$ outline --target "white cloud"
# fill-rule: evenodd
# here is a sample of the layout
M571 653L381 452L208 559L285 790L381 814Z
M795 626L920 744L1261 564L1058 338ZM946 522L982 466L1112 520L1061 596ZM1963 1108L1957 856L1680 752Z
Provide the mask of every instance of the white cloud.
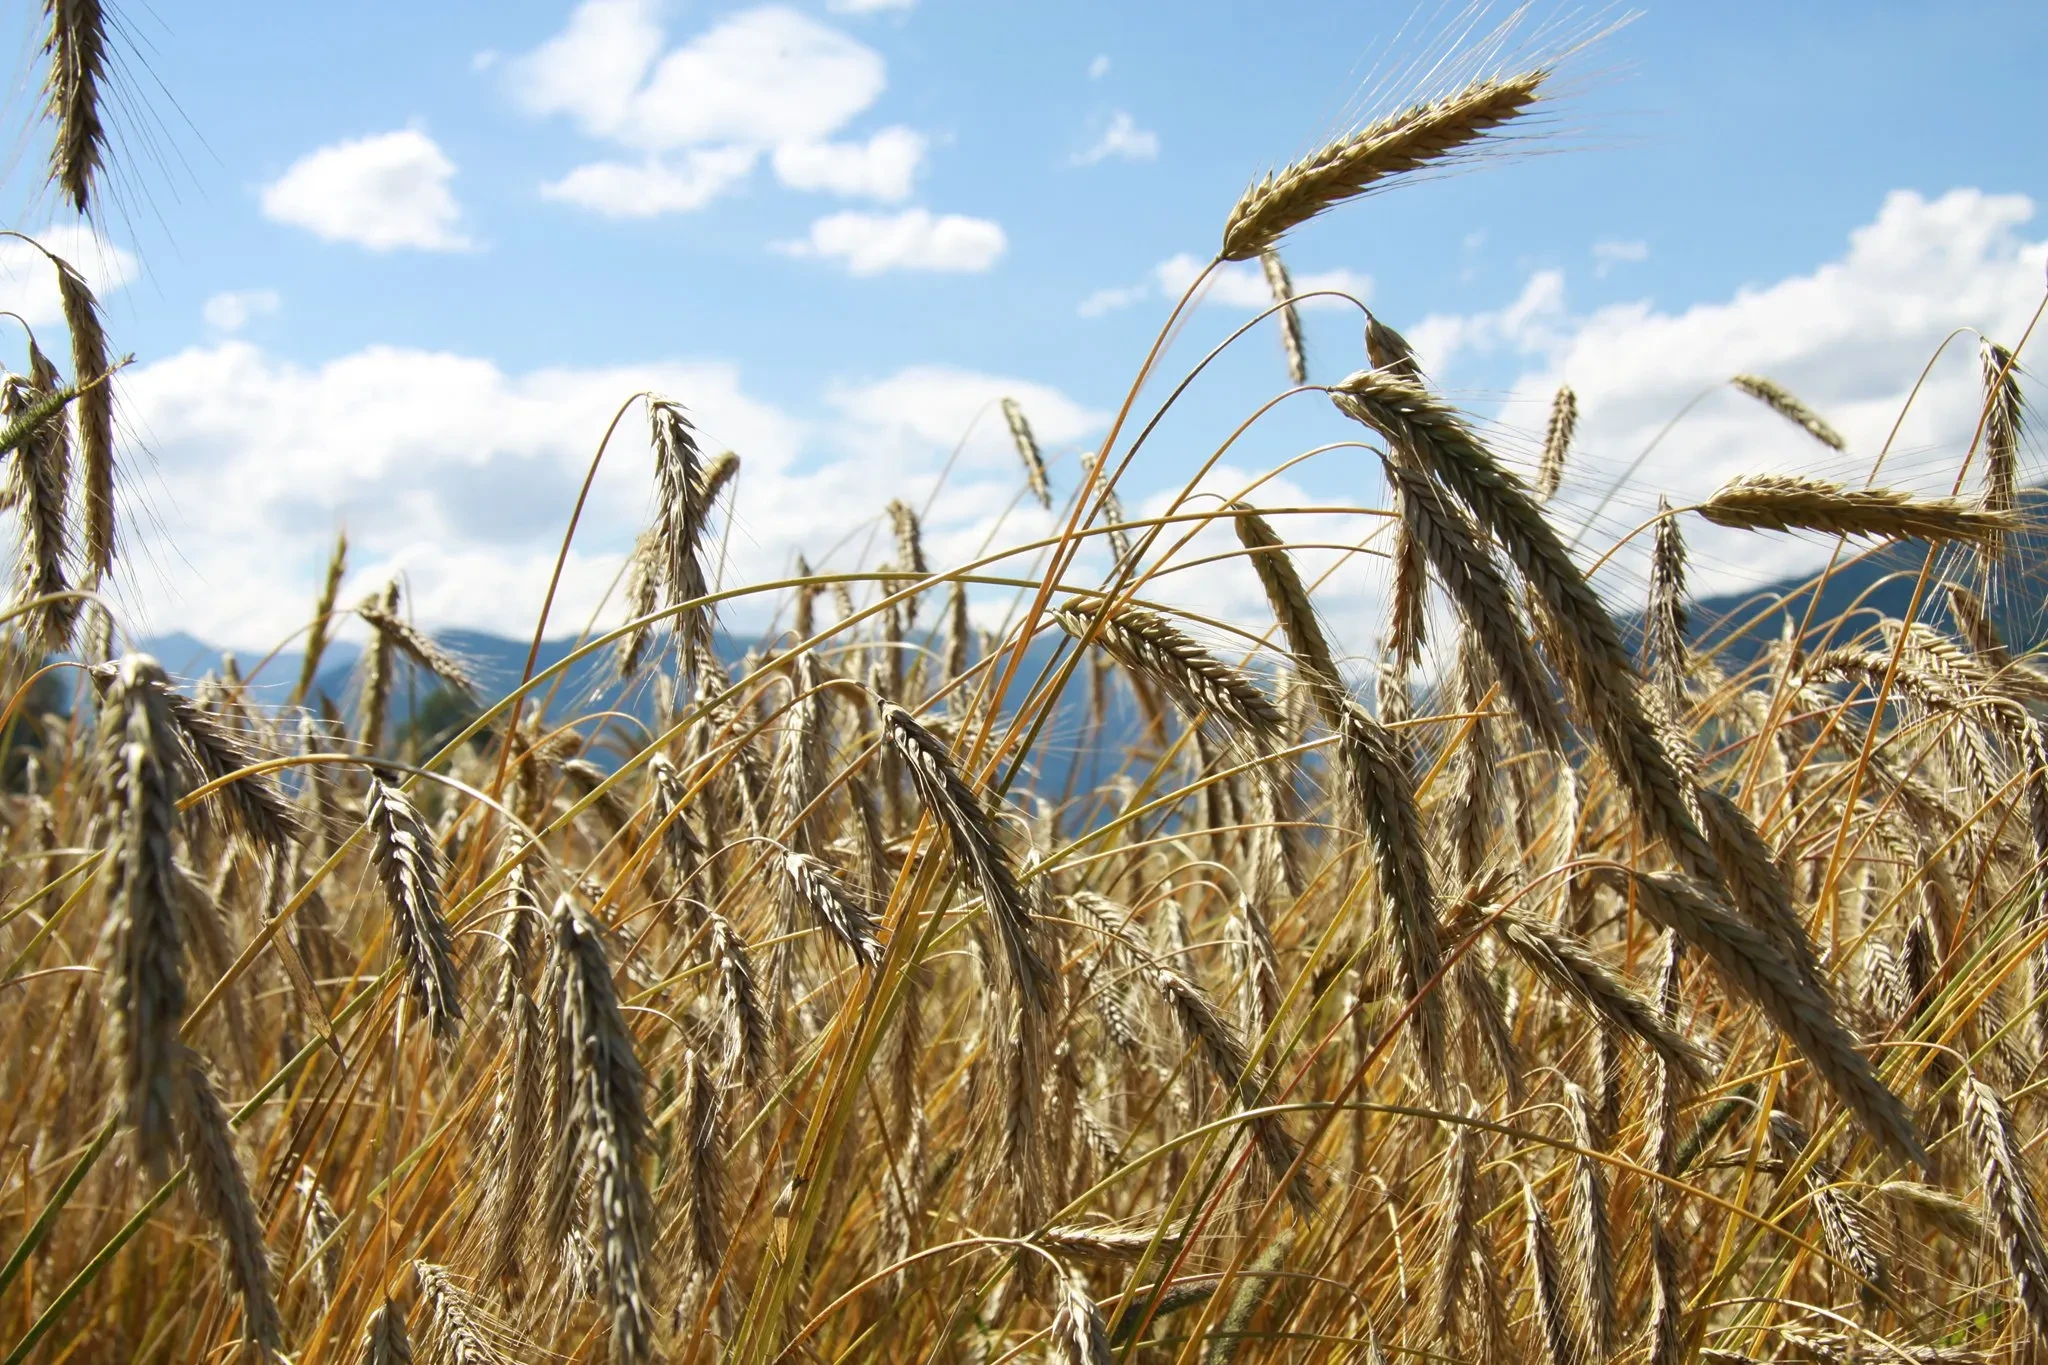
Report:
M13 238L0 239L0 309L20 314L32 327L61 321L63 314L54 267L37 247ZM39 244L78 270L97 297L102 298L137 278L138 262L132 252L100 240L89 227L81 224L52 227L34 235Z
M542 197L572 204L612 217L635 218L698 210L748 175L760 155L756 149L737 147L693 149L669 160L650 158L642 163L596 162L577 167L562 178L542 185Z
M1539 351L1557 342L1560 326L1567 324L1564 275L1555 269L1532 273L1515 299L1501 308L1464 315L1430 315L1404 333L1427 372L1438 373L1447 368L1460 351L1492 352L1506 347L1525 352Z
M612 136L628 124L644 78L661 50L663 35L650 0L586 0L574 10L566 27L529 54L514 60L508 70L513 95L533 114L567 114L592 134Z
M1638 263L1648 259L1650 253L1648 243L1638 240L1610 240L1597 241L1593 246L1592 253L1596 262L1595 276L1605 278L1616 265Z
M757 154L772 151L778 176L793 188L897 200L907 197L925 150L925 138L908 128L886 128L862 143L832 140L874 103L887 85L882 56L860 42L785 5L769 4L738 11L666 52L656 0L582 0L561 32L507 66L510 89L529 113L567 116L587 134L641 155L639 161L603 161L576 168L547 186L546 193L611 215L693 211L745 178ZM855 13L908 6L888 0L856 0Z
M1142 285L1131 287L1106 287L1095 291L1082 300L1077 309L1078 315L1084 318L1094 318L1128 307L1150 296L1151 292L1148 287Z
M897 126L880 130L866 142L792 142L777 147L772 161L780 181L795 189L825 191L844 196L864 196L894 203L908 197L928 144L924 137L910 128Z
M827 137L872 104L885 86L884 61L872 49L785 6L769 5L736 13L655 61L662 39L649 0L583 0L565 31L513 65L515 91L533 112L570 114L588 132L652 152L723 141L759 146Z
M973 425L973 436L962 449L968 463L1014 464L1016 458L1008 429L996 407L1004 396L1012 398L1023 408L1037 438L1048 451L1077 440L1104 425L1107 415L1085 408L1049 386L942 365L911 366L883 380L857 385L837 384L827 390L828 401L864 435L856 439L893 448L908 441L938 450L952 448Z
M156 467L147 515L129 515L139 633L182 627L217 644L262 651L303 624L338 521L351 536L350 599L402 569L423 624L471 626L516 636L530 631L592 444L623 397L641 389L670 394L687 405L707 447L741 452L723 582L740 583L779 577L799 548L816 553L878 519L888 496L929 497L953 448L967 435L967 459L952 472L926 523L935 554L964 559L983 543L1014 499L1019 475L995 398L1017 396L1054 459L1107 421L1052 389L1012 378L930 366L830 388L819 421L794 417L748 392L734 366L701 360L509 373L475 356L375 346L309 368L234 340L190 349L131 371L122 401L136 430L148 430ZM595 610L651 509L653 474L639 415L622 426L587 505L552 620L566 632ZM997 533L1000 540L1044 532L1051 520L1031 505ZM771 607L743 601L722 613L735 626L760 625ZM858 537L834 564L852 568Z
M1008 242L1001 226L993 221L951 214L935 216L921 207L889 215L847 211L815 220L805 240L778 244L777 249L791 255L843 260L851 274L865 276L893 270L976 273L988 270L1004 252Z
M830 12L859 15L895 11L907 11L914 7L916 0L827 0L826 7Z
M1226 263L1211 272L1204 286L1202 302L1247 310L1265 310L1274 302L1270 288L1258 263ZM1373 286L1372 277L1342 268L1292 275L1294 293L1304 310L1353 307L1347 300L1330 296L1336 293L1348 294L1364 304L1371 301ZM1168 300L1177 299L1200 275L1204 264L1183 252L1159 263L1152 272L1159 294ZM1318 297L1302 298L1313 293Z
M1888 195L1874 221L1853 231L1845 255L1804 273L1671 314L1638 301L1572 314L1561 274L1541 271L1503 308L1472 315L1431 317L1407 332L1436 377L1507 363L1522 371L1502 414L1516 429L1539 433L1555 385L1568 381L1580 397L1579 438L1558 506L1567 518L1589 514L1609 485L1689 402L1706 394L1666 435L1587 538L1594 545L1635 524L1663 491L1677 503L1695 500L1737 473L1794 468L1861 483L1907 402L1920 371L1953 328L1978 328L2010 344L2018 338L2038 301L2048 243L2021 234L2035 212L2029 198L1963 189L1930 200L1907 190ZM1974 341L1967 336L1950 345L1916 397L1887 459L1883 482L1947 493L1975 428L1981 400ZM1798 538L1723 531L1689 519L1695 579L1702 593L1741 587L1820 563L1827 547ZM1849 437L1850 456L1837 458L1724 383L1741 371L1763 373L1782 383Z
M1149 161L1157 158L1161 143L1155 132L1138 127L1130 114L1116 109L1102 132L1093 143L1073 158L1074 164L1082 166L1094 165L1111 158L1129 161Z
M255 317L275 313L280 305L280 297L276 291L267 289L219 292L209 297L202 306L202 317L208 326L222 332L237 332Z
M1099 54L1090 61L1087 70L1089 80L1098 80L1107 75L1111 68L1111 58L1105 54Z
M308 229L324 239L352 242L379 251L406 248L443 251L467 249L471 244L457 229L461 211L448 185L457 168L431 138L417 128L335 143L302 157L262 191L262 211L270 219Z

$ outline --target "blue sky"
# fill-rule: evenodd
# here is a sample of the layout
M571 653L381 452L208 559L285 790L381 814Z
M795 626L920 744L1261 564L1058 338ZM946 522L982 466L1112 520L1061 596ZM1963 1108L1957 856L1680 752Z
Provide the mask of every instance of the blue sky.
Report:
M1452 11L1374 4L812 3L737 5L625 0L415 4L163 4L127 16L130 117L97 261L116 344L138 356L125 384L133 556L124 590L140 626L262 647L301 621L334 525L348 522L362 588L402 570L422 621L517 631L532 618L575 483L615 405L643 384L670 391L745 460L728 552L735 577L773 577L796 549L854 564L889 496L925 499L956 440L968 446L927 521L942 561L1047 525L1035 508L1012 510L1017 476L992 399L1021 399L1068 489L1171 305L1160 284L1213 254L1224 215L1248 180L1410 93L1383 79L1456 21ZM1586 434L1562 507L1585 509L1687 398L1741 368L1773 373L1849 431L1856 459L1831 463L1733 397L1708 400L1602 523L1622 531L1659 489L1698 496L1727 474L1775 463L1860 478L1925 359L1952 326L1974 325L2012 342L2041 298L2048 14L2039 5L1657 5L1568 61L1542 137L1456 174L1341 208L1299 232L1284 249L1296 277L1348 287L1418 343L1445 389L1490 419L1507 454L1526 454L1557 381L1581 390ZM1177 409L1123 491L1132 507L1169 492L1257 405L1286 386L1276 340L1267 328L1234 348ZM569 575L569 617L596 606L646 510L645 440L637 425L610 461ZM1905 425L1896 476L1938 485L1968 444L1975 351L1954 346ZM1354 432L1310 394L1288 400L1225 457L1224 485ZM1370 457L1340 450L1262 490L1271 503L1372 506L1381 496ZM1260 291L1249 276L1219 282L1175 344L1172 377L1250 314ZM52 216L34 133L17 135L4 189L13 221L77 242ZM1793 566L1813 547L1704 537L1703 587ZM1311 377L1330 380L1363 363L1355 308L1309 311ZM1368 645L1380 587L1369 563L1333 575L1329 608ZM1250 576L1221 565L1178 578L1192 604L1227 614L1258 604ZM1303 540L1357 541L1372 521L1331 512L1290 523ZM0 285L33 315L41 294L18 257L3 258ZM29 70L35 37L15 6L16 73ZM27 127L34 90L16 75L9 127Z

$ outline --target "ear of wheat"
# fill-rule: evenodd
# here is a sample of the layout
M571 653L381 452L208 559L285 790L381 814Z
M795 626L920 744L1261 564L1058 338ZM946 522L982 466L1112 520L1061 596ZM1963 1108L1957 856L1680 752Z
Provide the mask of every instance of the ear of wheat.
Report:
M291 705L303 705L311 699L329 639L340 587L346 575L348 544L346 531L337 533L335 546L330 556L307 634L299 677L290 697Z
M1277 310L1289 377L1295 384L1304 384L1308 381L1302 323L1290 275L1278 252L1270 247L1260 253L1261 266Z
M1354 198L1399 175L1444 163L1467 151L1497 128L1526 114L1536 103L1549 71L1539 68L1510 76L1477 80L1454 93L1410 107L1330 143L1296 163L1272 173L1246 191L1226 219L1221 256L1226 260L1248 260L1273 247L1287 232L1339 202Z
M1822 444L1836 451L1846 450L1846 440L1820 417L1783 387L1764 377L1746 373L1734 376L1730 381L1733 386L1764 404Z
M77 451L83 468L83 543L89 581L95 584L110 571L115 552L114 392L107 340L97 300L81 275L67 262L52 256L64 319L71 338L73 382L79 388L75 408Z
M182 938L174 908L172 844L177 822L176 737L164 699L164 675L152 657L136 655L121 660L102 700L97 777L107 825L107 905L112 951L106 986L108 1007L121 1059L125 1119L134 1128L143 1162L160 1173L175 1147L173 1115L183 1054L178 1034L186 1002Z
M1961 1083L1965 1131L2000 1247L2013 1278L2015 1292L2039 1341L2048 1342L2048 1238L2044 1238L2041 1216L2026 1170L2013 1116L2001 1097L1974 1075L1965 1075Z
M1556 493L1562 482L1571 446L1576 432L1578 409L1576 393L1569 385L1560 385L1555 394L1541 453L1535 490L1539 499L1547 503Z
M1730 481L1697 509L1701 516L1718 525L1749 530L1807 530L1880 539L1924 539L1939 543L1992 544L2018 528L2013 515L1961 499L1917 498L1891 489L1853 488L1799 476L1753 474Z
M993 822L980 802L966 786L952 760L936 738L900 707L885 701L880 706L884 734L901 758L920 800L944 836L958 865L973 878L1000 936L1016 987L1036 1009L1050 1008L1053 974L1032 942L1034 916L1004 852Z
M391 918L393 939L411 991L435 1036L451 1037L458 1031L463 1015L448 929L443 917L442 888L444 869L435 840L404 791L382 778L372 775L364 818L371 838L371 859L383 888Z
M42 48L47 64L44 90L47 114L55 128L50 157L49 179L58 186L69 205L80 217L89 217L97 202L97 182L103 168L108 133L100 109L110 59L108 17L99 0L44 0L48 25Z
M597 1250L596 1281L610 1329L609 1353L614 1365L631 1365L649 1358L653 1350L652 1215L642 1164L647 1122L643 1099L644 1075L622 1016L600 927L565 895L555 907L547 992L553 1019L557 1098L554 1109L548 1226L553 1234L581 1236ZM580 1229L573 1222L573 1207L580 1199L588 1204Z
M1022 408L1013 398L1005 397L1001 403L1002 411L1025 471L1029 489L1043 510L1050 510L1052 504L1050 486L1044 460L1034 433Z
M62 389L46 387L22 376L8 376L0 382L0 416L8 419L7 447L14 452L0 497L15 508L20 525L16 579L18 600L49 599L36 608L29 631L44 650L62 650L70 644L80 604L70 593L68 563L73 553L67 517L69 490L69 444L59 410L51 408L52 400L62 396ZM18 440L12 436L17 423L28 428Z

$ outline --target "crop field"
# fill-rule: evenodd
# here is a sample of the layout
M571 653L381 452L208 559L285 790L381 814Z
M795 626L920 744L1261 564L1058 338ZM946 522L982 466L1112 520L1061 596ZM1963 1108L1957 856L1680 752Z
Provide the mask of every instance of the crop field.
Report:
M654 510L607 620L506 694L412 622L399 588L344 602L345 541L297 638L297 685L255 688L229 667L196 684L131 648L107 581L120 561L121 354L83 277L52 254L66 327L19 341L0 391L6 513L18 547L6 624L0 883L0 1361L392 1362L1464 1362L2029 1361L2048 1348L2048 1240L2037 1195L2048 1112L2048 669L1993 623L2033 575L2023 336L1980 338L1982 404L1936 454L1946 493L1906 491L1771 378L1732 376L1757 424L1792 423L1831 476L1760 469L1694 504L1664 503L1619 545L1580 542L1555 497L1573 461L1577 398L1560 390L1545 430L1514 433L1452 405L1390 320L1367 314L1352 374L1310 381L1286 265L1287 233L1321 214L1370 214L1372 193L1488 155L1548 102L1553 65L1501 66L1487 51L1219 206L1216 261L1263 263L1275 392L1322 405L1372 529L1344 560L1387 578L1388 617L1373 638L1339 638L1283 507L1195 495L1233 434L1187 456L1186 491L1158 515L1127 517L1117 483L1198 362L1170 348L1199 279L1139 357L1099 455L1056 488L1024 407L1004 403L1022 494L1058 516L1054 536L932 563L915 505L878 498L883 562L732 584L714 554L745 457L701 448L687 393L627 395L597 458L645 467ZM1885 554L1904 608L1836 610L1812 581L1788 609L1702 618L1687 590L1687 532L1821 537L1832 576ZM45 103L54 193L89 215L103 170L108 16L94 0L50 0ZM1271 618L1224 622L1175 605L1170 576L1225 533L1227 568L1261 585ZM342 632L367 642L343 697L317 686L323 655ZM1644 567L1625 598L1602 569L1619 553ZM537 602L532 648L574 629Z

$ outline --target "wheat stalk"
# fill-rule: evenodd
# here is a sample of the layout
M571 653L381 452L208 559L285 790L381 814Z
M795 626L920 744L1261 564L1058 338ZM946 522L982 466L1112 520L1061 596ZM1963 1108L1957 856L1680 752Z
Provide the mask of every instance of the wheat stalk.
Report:
M244 1338L263 1352L279 1351L283 1343L283 1326L272 1294L263 1223L254 1205L229 1121L196 1054L173 1040L172 1047L178 1055L178 1106L182 1146L188 1159L193 1199L221 1239L228 1280L242 1301Z
M1111 1365L1113 1355L1105 1322L1083 1278L1073 1272L1064 1272L1058 1278L1058 1305L1050 1330L1052 1359L1060 1365Z
M1263 587L1277 623L1281 626L1298 672L1310 688L1318 709L1332 727L1338 724L1347 691L1338 672L1334 652L1320 622L1306 588L1281 538L1265 518L1248 504L1233 501L1229 507L1238 537Z
M1425 476L1388 461L1385 468L1390 484L1396 486L1404 528L1423 551L1465 619L1470 637L1482 647L1505 697L1525 726L1549 748L1562 749L1565 725L1509 589L1492 556L1470 521Z
M1289 377L1296 384L1306 384L1307 374L1302 324L1289 272L1278 252L1270 247L1259 253L1262 270L1277 311Z
M2025 1169L2023 1152L2011 1111L1997 1093L1971 1073L1961 1079L1964 1131L1977 1168L1987 1207L2020 1302L2039 1341L2048 1342L2048 1238L2044 1238L2041 1214Z
M654 636L655 626L651 618L658 612L664 572L659 535L651 528L640 532L627 565L624 593L627 618L634 626L619 642L615 655L616 675L622 681L634 677L644 664Z
M1939 543L1994 544L2019 527L2013 513L1992 510L1961 498L1916 498L1894 489L1854 488L1801 476L1767 474L1742 476L1725 484L1696 509L1705 519L1722 526L1754 530L1807 530L1880 539L1923 539Z
M1585 1356L1582 1343L1571 1319L1563 1286L1563 1274L1549 1222L1531 1184L1523 1178L1523 1203L1526 1255L1531 1281L1531 1297L1535 1316L1549 1365L1584 1365Z
M702 507L708 512L715 504L727 485L739 475L742 460L733 450L724 450L705 463L700 480L701 486L699 497Z
M1001 408L1020 460L1024 468L1029 489L1042 508L1050 511L1052 503L1051 492L1045 464L1033 431L1021 407L1013 398L1006 397L1001 400Z
M373 597L357 605L356 612L378 634L380 647L386 644L464 699L473 702L479 699L478 685L461 662L413 625L385 608Z
M1872 1136L1899 1156L1927 1168L1929 1159L1906 1109L1878 1078L1838 1020L1831 1001L1764 932L1736 918L1695 884L1672 875L1601 869L1595 877L1625 893L1633 888L1642 913L1708 959L1726 985L1758 1006Z
M1613 1335L1617 1317L1615 1263L1607 1210L1607 1186L1601 1161L1587 1154L1573 1157L1569 1199L1574 1295L1578 1308L1579 1335L1587 1348L1591 1365L1606 1361L1614 1351ZM1567 1081L1566 1088L1575 1144L1587 1151L1598 1151L1604 1144L1597 1137L1594 1109L1583 1089Z
M449 935L442 908L443 865L434 838L403 791L382 777L371 774L365 807L365 825L371 840L370 859L380 881L391 916L394 944L406 972L409 987L437 1038L452 1038L458 1031L463 1016Z
M1675 715L1684 710L1686 679L1693 673L1687 634L1687 612L1685 603L1686 549L1680 527L1667 499L1661 498L1651 557L1649 597L1644 629L1644 649L1650 661L1649 674L1662 693L1667 708Z
M1155 966L1149 974L1187 1045L1200 1056L1220 1085L1248 1109L1269 1103L1267 1074L1253 1062L1244 1043L1203 990L1184 975L1169 968ZM1316 1201L1306 1169L1295 1171L1291 1179L1287 1176L1301 1155L1300 1145L1277 1115L1265 1114L1251 1120L1253 1143L1275 1184L1285 1180L1287 1196L1304 1219L1310 1217Z
M1770 408L1788 421L1799 427L1821 444L1837 451L1845 451L1847 443L1839 433L1809 408L1781 386L1765 377L1745 373L1734 376L1729 382L1736 388Z
M1441 953L1433 883L1425 852L1410 774L1388 732L1355 703L1345 703L1337 727L1339 769L1352 812L1365 828L1381 894L1383 939L1391 951L1396 978L1411 1009L1410 1031L1427 1077L1440 1086L1446 1075L1445 1009L1432 984L1440 969Z
M361 662L361 679L359 692L357 736L365 752L375 756L381 749L393 677L395 642L388 633L373 629L370 649L365 650ZM395 618L400 602L400 584L395 578L387 584L380 597L375 599L379 611L385 616Z
M346 574L348 541L344 530L337 533L335 545L329 559L306 638L299 677L289 699L292 705L304 704L311 699L328 642L338 594Z
M61 595L71 591L67 563L73 553L67 518L69 487L69 449L63 422L53 412L45 415L14 447L15 457L0 488L0 501L15 508L20 524L16 600L26 603L39 598L56 597L35 607L28 630L41 650L61 650L70 646L79 608L77 599ZM20 376L7 376L0 384L0 414L12 423L28 418L47 403L54 390Z
M1693 1086L1706 1084L1713 1060L1699 1044L1678 1031L1652 1004L1606 966L1584 942L1555 925L1517 910L1488 911L1499 940L1542 979L1615 1028L1640 1042Z
M1632 667L1612 621L1527 490L1515 476L1502 468L1458 416L1415 383L1396 374L1361 370L1330 391L1339 411L1383 433L1397 452L1409 453L1430 477L1451 491L1503 546L1542 605L1564 659L1553 658L1594 727L1603 752L1628 791L1637 816L1654 836L1663 839L1690 874L1714 883L1720 872L1685 800L1682 785L1643 708Z
M50 153L50 178L79 217L90 217L97 204L97 181L104 167L108 135L100 110L103 82L107 80L109 63L108 18L100 0L43 0L48 25L42 48L47 61L44 89L46 114L56 126Z
M1874 1232L1865 1212L1840 1186L1840 1175L1818 1155L1805 1159L1803 1182L1829 1252L1864 1280L1867 1292L1885 1293L1890 1285L1889 1267L1877 1248ZM1782 1110L1774 1110L1767 1121L1771 1140L1788 1160L1800 1160L1811 1142L1803 1127Z
M1049 1009L1054 975L1031 942L1035 918L1004 853L992 819L967 786L940 741L900 707L885 700L879 703L884 736L902 759L921 804L945 836L957 866L973 877L1000 937L1017 988L1036 1009Z
M1250 675L1215 658L1164 616L1127 604L1113 604L1105 599L1074 599L1056 611L1055 620L1076 640L1090 638L1126 668L1155 680L1193 721L1205 714L1219 720L1258 746L1279 746L1286 723L1277 706Z
M1466 1123L1451 1124L1439 1201L1442 1221L1434 1259L1437 1267L1433 1322L1437 1340L1453 1340L1465 1281L1470 1269L1480 1213L1478 1174L1479 1147L1475 1129Z
M704 597L708 590L701 560L701 545L709 507L695 431L681 407L667 399L649 399L648 411L655 462L657 509L655 526L666 607L685 608L676 616L674 628L683 670L690 673L712 654L714 626L707 606L684 606Z
M164 699L167 681L153 658L132 654L120 660L102 698L97 759L99 798L105 814L107 922L112 951L106 981L107 1004L121 1063L125 1121L135 1130L140 1156L150 1169L161 1172L175 1146L173 1115L182 1052L178 1037L186 1002L182 938L174 905L173 838L177 827L176 736Z
M2013 352L1986 337L1980 346L1980 361L1985 392L1982 443L1986 468L1980 498L1981 506L1991 512L2013 512L2020 508L2018 483L2020 450L2024 429L2024 398L2019 384L2020 370ZM2003 541L1986 544L1980 552L1980 561L1989 573L2005 546Z
M597 1282L610 1332L609 1355L615 1365L633 1365L650 1357L653 1349L652 1267L648 1256L652 1216L641 1163L647 1123L642 1097L644 1079L630 1032L625 1028L599 926L566 896L556 903L546 994L554 1017L557 1093L553 1120L550 1233L569 1233L569 1212L580 1186L587 1187L588 1215L580 1232L597 1248Z
M1651 1228L1651 1300L1647 1333L1647 1365L1679 1365L1684 1358L1680 1321L1683 1310L1683 1299L1678 1277L1678 1250L1662 1219L1653 1213Z
M358 1365L412 1365L414 1356L403 1312L387 1297L369 1317L357 1354Z
M789 851L781 855L783 871L797 907L809 911L818 924L842 942L861 964L872 967L880 964L883 951L872 915L862 907L826 864L804 853Z
M1554 396L1540 456L1535 491L1537 498L1546 503L1554 497L1562 482L1578 419L1578 405L1575 391L1568 385L1560 385Z
M1453 93L1409 107L1323 146L1302 160L1266 176L1247 190L1226 218L1221 256L1225 260L1249 260L1272 248L1284 234L1337 203L1357 197L1393 177L1448 162L1468 152L1499 127L1527 114L1536 104L1549 70L1539 68L1509 76L1480 78Z
M75 408L77 444L83 473L84 552L90 583L97 584L110 570L115 551L114 390L107 341L97 301L81 275L69 263L50 254L57 276L61 308L71 338L73 381L79 387ZM63 3L99 8L89 0L58 0Z

